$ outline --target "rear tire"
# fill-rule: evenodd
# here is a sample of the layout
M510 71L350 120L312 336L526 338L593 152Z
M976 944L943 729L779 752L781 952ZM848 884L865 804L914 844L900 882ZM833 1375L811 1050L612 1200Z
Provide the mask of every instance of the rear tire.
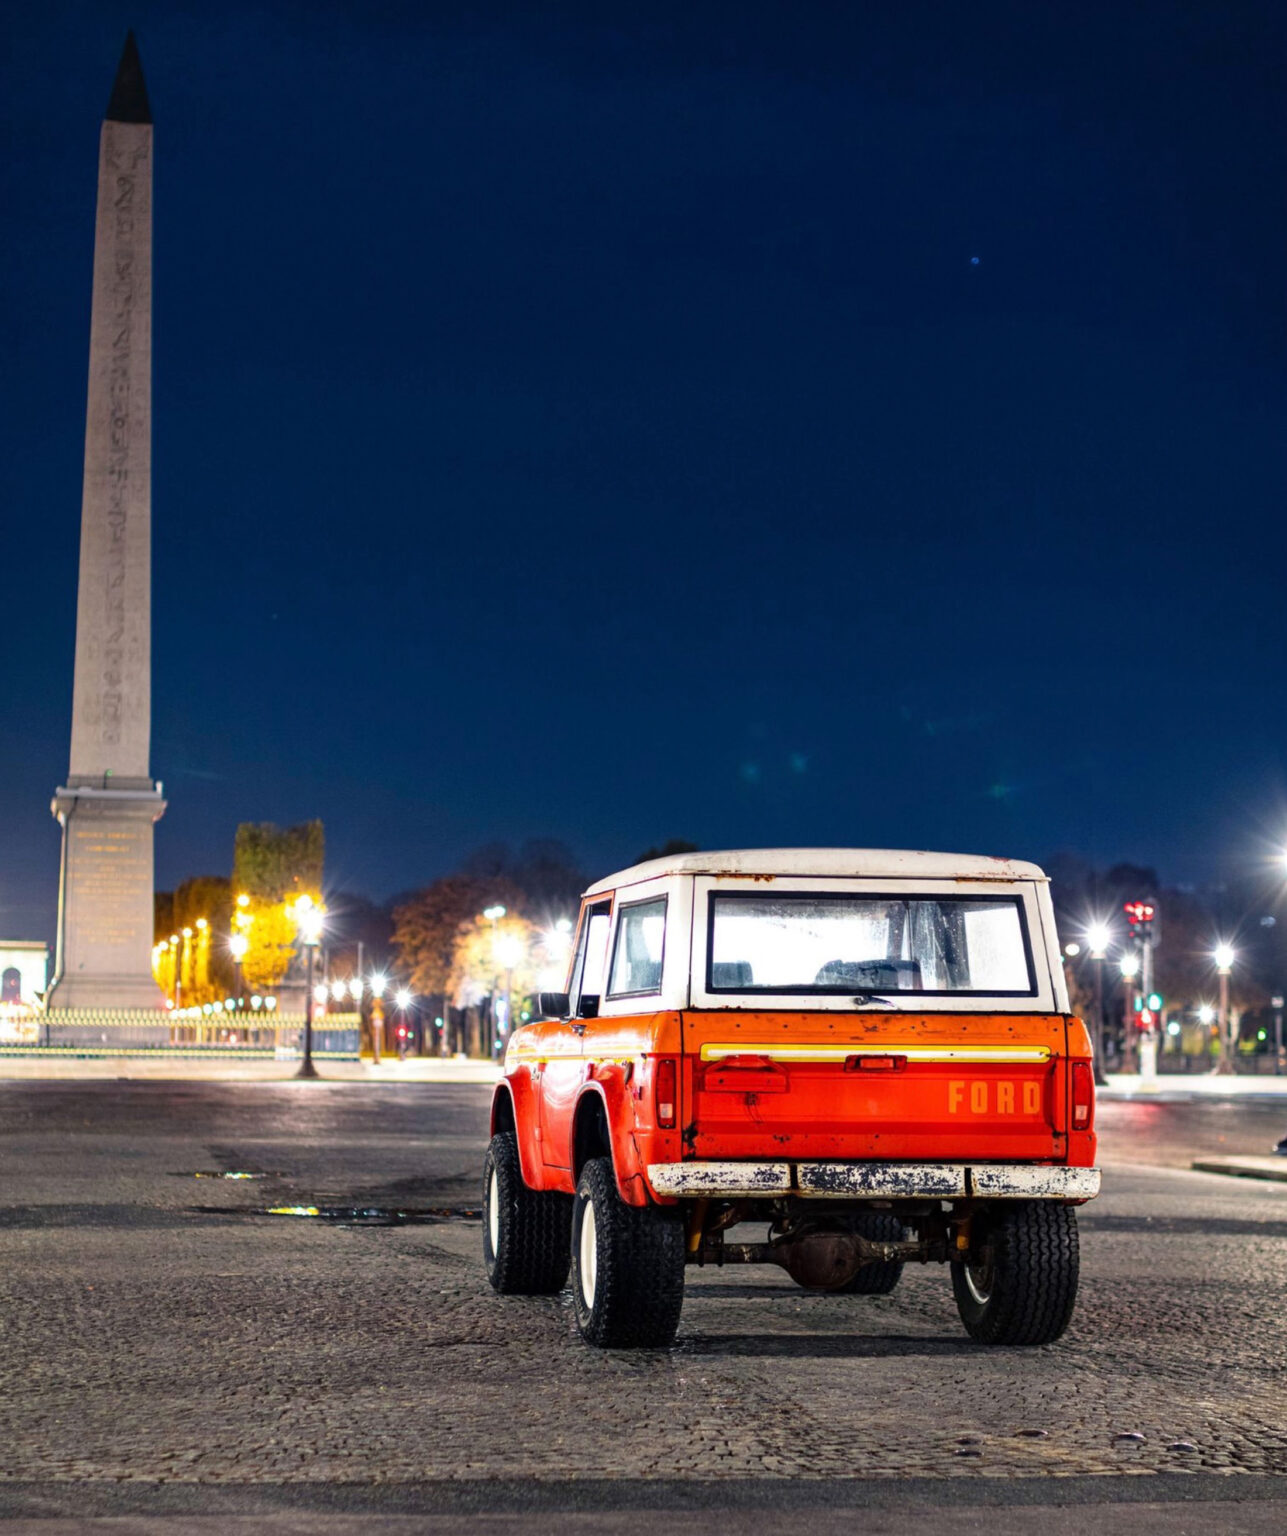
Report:
M960 1315L970 1337L988 1345L1038 1345L1054 1342L1064 1333L1073 1313L1078 1288L1079 1254L1075 1208L1044 1201L1008 1203L976 1218L982 1228L977 1249L972 1248L970 1261L951 1263L953 1289Z
M483 1250L488 1279L498 1294L545 1295L558 1293L567 1282L570 1260L568 1249L573 1198L565 1194L531 1190L523 1181L516 1138L512 1132L503 1132L491 1138L485 1158L483 1184Z
M668 1346L675 1336L682 1308L686 1246L679 1211L661 1207L638 1208L627 1205L619 1196L610 1158L589 1159L581 1173L573 1206L571 1237L572 1289L578 1330L587 1342L600 1347L655 1348Z
M869 1263L861 1267L850 1281L838 1289L844 1294L883 1295L891 1293L897 1286L902 1276L904 1266L901 1261ZM884 1212L862 1213L853 1220L853 1231L872 1242L899 1242L904 1240L906 1233L902 1222L895 1214Z

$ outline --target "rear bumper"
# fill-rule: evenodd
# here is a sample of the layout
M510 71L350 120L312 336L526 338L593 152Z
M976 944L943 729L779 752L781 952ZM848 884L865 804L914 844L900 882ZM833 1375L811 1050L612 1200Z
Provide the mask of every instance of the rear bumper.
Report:
M655 1194L664 1198L762 1198L788 1195L822 1199L959 1199L963 1198L1085 1200L1096 1197L1100 1187L1100 1169L1032 1164L921 1164L890 1162L747 1162L691 1161L648 1165L648 1180Z

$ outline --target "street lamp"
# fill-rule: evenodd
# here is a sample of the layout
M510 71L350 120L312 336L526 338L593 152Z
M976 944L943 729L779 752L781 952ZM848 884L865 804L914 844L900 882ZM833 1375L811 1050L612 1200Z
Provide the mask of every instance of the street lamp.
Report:
M1095 970L1095 1015L1093 1072L1095 1084L1102 1086L1108 1082L1103 1064L1104 1052L1104 1000L1103 971L1111 936L1110 929L1106 923L1096 920L1088 925L1085 936Z
M1136 1061L1133 998L1133 984L1139 970L1139 960L1136 954L1128 952L1119 959L1119 968L1123 984L1123 1010L1124 1032L1123 1044L1124 1068L1129 1072L1135 1069Z
M1236 956L1234 949L1228 942L1222 941L1215 945L1213 955L1219 979L1219 995L1218 1028L1220 1044L1220 1055L1215 1071L1221 1075L1233 1074L1232 1043L1229 1037L1229 979Z
M492 1038L492 1043L486 1054L491 1058L495 1053L495 1046L497 1018L497 978L494 973L492 986L489 996L488 1025ZM506 916L507 908L501 904L494 904L482 910L482 917L490 921L492 927L494 955L497 940L496 931L498 920ZM481 1039L478 1044L483 1045Z
M374 973L371 979L372 1004L370 1014L370 1021L374 1063L379 1065L383 1041L384 1011L383 998L387 983L387 977L382 973Z
M413 999L410 990L404 987L398 989L394 996L394 1002L399 1014L397 1045L399 1060L405 1060L408 1036L408 1013Z
M505 993L505 1010L504 1039L512 1032L512 981L513 971L523 958L525 947L522 941L516 934L499 935L494 941L493 947L495 958L505 971L506 978ZM502 1043L498 1034L498 1046Z
M321 939L324 922L324 912L308 895L300 897L295 906L296 923L300 939L305 948L307 959L304 1044L303 1056L297 1077L303 1079L314 1079L319 1076L312 1062L312 1037L314 998L313 974L316 951Z
M229 938L229 950L234 960L235 970L235 994L240 1003L244 989L243 964L249 945L249 940L245 932L236 932Z

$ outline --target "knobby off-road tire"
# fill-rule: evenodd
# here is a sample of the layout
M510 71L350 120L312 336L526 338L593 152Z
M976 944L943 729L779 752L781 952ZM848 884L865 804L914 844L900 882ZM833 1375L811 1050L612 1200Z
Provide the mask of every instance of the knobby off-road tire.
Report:
M565 1194L533 1191L523 1182L516 1138L510 1131L493 1136L485 1157L483 1184L483 1243L485 1264L490 1284L500 1294L545 1295L558 1293L567 1282L570 1262L570 1236L573 1198Z
M891 1293L899 1283L904 1269L903 1262L884 1262L864 1265L847 1284L840 1288L840 1294L882 1295ZM853 1222L855 1232L872 1242L901 1242L906 1236L902 1221L891 1212L872 1212L859 1215Z
M969 1263L952 1262L952 1282L959 1313L970 1336L989 1345L1037 1345L1051 1343L1063 1334L1073 1314L1078 1285L1079 1249L1074 1208L1042 1200L1008 1204L987 1215L978 1257Z
M578 1329L585 1341L600 1347L664 1347L673 1341L682 1309L685 1259L684 1229L678 1212L658 1207L637 1208L626 1205L619 1196L610 1158L588 1160L580 1176L573 1209L571 1241L572 1289Z

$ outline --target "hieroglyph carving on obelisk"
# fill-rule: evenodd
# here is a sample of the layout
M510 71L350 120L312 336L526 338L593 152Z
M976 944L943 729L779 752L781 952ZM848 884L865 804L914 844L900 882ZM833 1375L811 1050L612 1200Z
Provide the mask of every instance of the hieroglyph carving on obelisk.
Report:
M52 808L63 829L56 972L49 1005L54 1010L161 1008L164 1000L152 977L153 907L153 825L165 809L160 787L150 778L150 475L152 122L137 47L130 33L120 62L100 141L70 764L66 786L56 790Z

